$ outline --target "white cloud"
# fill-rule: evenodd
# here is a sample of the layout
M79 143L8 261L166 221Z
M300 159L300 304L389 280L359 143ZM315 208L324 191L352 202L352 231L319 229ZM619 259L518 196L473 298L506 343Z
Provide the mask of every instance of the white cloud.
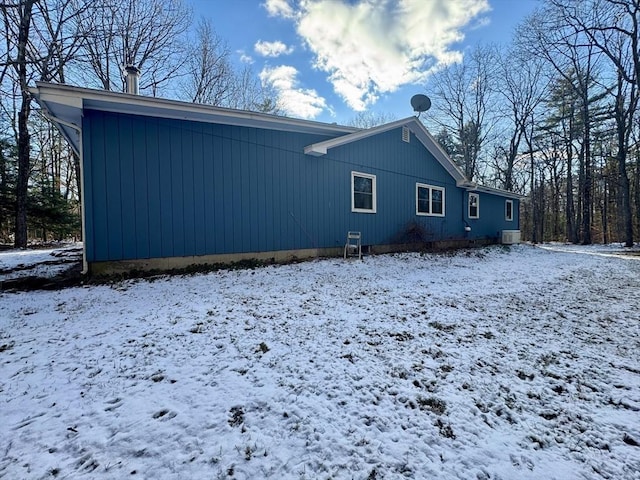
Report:
M239 58L241 63L248 64L253 64L254 60L251 56L247 54L242 50L238 50L237 52L240 58Z
M289 47L282 42L278 41L271 42L259 40L254 46L254 50L260 55L267 57L277 57L284 54L284 55L289 54L293 52L293 47Z
M300 118L311 119L316 117L327 107L325 99L312 89L304 89L299 87L299 83L297 79L298 72L294 67L283 65L276 67L266 67L261 71L259 75L262 82L270 86L277 92L278 98L278 105L283 109L286 114Z
M316 68L328 73L328 77L335 90L352 109L360 111L376 101L381 94L394 91L403 85L424 81L431 73L445 65L461 61L462 53L453 47L464 38L462 28L468 26L477 17L491 9L487 0L300 0L296 12L286 0L269 0L267 10L275 15L295 19L298 33L315 56L314 64Z
M294 11L288 0L267 0L263 5L267 11L270 16L281 16L287 18L293 18L295 15Z

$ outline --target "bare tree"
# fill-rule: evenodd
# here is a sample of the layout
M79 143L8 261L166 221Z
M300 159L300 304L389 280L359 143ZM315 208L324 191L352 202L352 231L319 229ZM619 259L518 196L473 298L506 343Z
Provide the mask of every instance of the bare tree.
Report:
M633 218L630 198L631 194L630 183L626 167L629 138L634 126L633 118L638 105L638 91L640 87L640 0L563 0L550 0L554 7L561 12L566 22L585 35L596 48L609 59L616 72L614 83L614 116L616 123L618 145L617 152L619 182L621 190L621 204L625 245L629 247L633 245Z
M540 104L546 94L546 86L547 82L543 75L543 65L540 60L522 51L512 50L500 56L499 61L499 95L501 99L502 123L507 125L504 131L509 144L505 148L502 144L498 147L502 161L496 163L495 167L500 178L501 187L507 190L514 190L514 168L516 160L520 152L520 145L528 125L533 121L533 112Z
M238 71L233 65L227 44L215 31L210 21L202 19L196 30L196 36L185 63L186 73L180 84L180 96L193 102L238 109L276 114L281 110L276 99L276 95L269 86L262 84L248 65Z
M476 47L462 63L452 65L432 77L433 90L436 100L433 105L441 117L436 122L449 131L455 139L457 154L453 157L463 169L468 179L473 180L479 172L479 162L481 151L495 123L491 106L491 100L494 93L493 87L495 78L496 52L493 47Z
M83 3L78 10L72 0L21 0L14 3L1 3L0 7L6 39L6 64L11 69L5 71L19 87L20 105L17 116L16 143L17 147L18 169L16 188L15 247L25 248L27 244L27 202L29 179L31 164L31 150L29 126L32 99L28 87L33 79L48 81L54 80L63 82L65 78L65 68L78 52L79 37L73 26L75 21L87 8Z
M189 9L183 4L182 0L92 0L91 5L91 14L79 25L84 36L83 50L84 56L101 87L106 90L124 91L125 87L124 68L128 66L134 66L143 71L140 89L156 95L164 84L175 76L185 60L185 55L179 55L184 50L179 40L190 26L191 16Z
M16 208L14 245L18 248L24 248L27 244L27 197L30 162L30 136L28 126L28 121L31 110L31 98L28 90L29 74L28 62L29 46L29 39L32 22L33 7L37 0L25 0L15 5L1 5L5 27L5 31L17 34L12 38L17 38L17 44L13 45L8 35L6 40L8 57L7 61L14 69L17 81L20 87L21 97L20 108L18 114L18 136L17 140L18 158L18 171L16 189ZM13 51L16 57L11 57Z
M185 64L186 75L182 82L181 89L184 96L194 103L201 103L221 106L226 102L232 94L234 79L234 72L229 58L230 52L227 45L212 27L210 20L201 19L196 29L196 38L189 50Z
M254 111L276 115L282 115L283 108L276 92L271 84L261 82L250 66L246 65L240 70L234 72L232 93L226 106L243 110Z
M577 110L571 113L579 116L579 121L573 125L580 125L579 147L577 153L579 164L579 183L578 210L580 218L574 216L575 208L573 192L573 167L572 162L575 136L573 128L569 132L570 136L566 140L567 180L566 185L566 218L569 240L576 243L580 240L585 244L591 244L592 204L591 128L592 118L592 100L598 57L594 47L580 30L569 24L563 12L553 0L548 0L545 8L538 10L526 20L518 32L520 48L538 56L549 64L562 80L564 85L572 90L571 95L579 99Z
M360 112L353 118L347 122L349 126L365 129L370 128L393 121L395 118L392 114L381 112L364 111L366 112Z

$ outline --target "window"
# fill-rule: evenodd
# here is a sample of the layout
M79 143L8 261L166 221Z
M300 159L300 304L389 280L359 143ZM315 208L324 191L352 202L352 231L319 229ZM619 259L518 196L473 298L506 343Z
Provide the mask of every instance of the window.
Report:
M505 203L505 220L508 221L513 221L513 201L511 200L506 200Z
M357 172L352 172L351 176L352 194L352 211L362 213L376 213L376 176Z
M429 185L417 183L416 186L416 215L443 216L445 215L445 189L441 187L437 187Z
M479 218L479 195L475 193L469 193L468 204L468 218Z

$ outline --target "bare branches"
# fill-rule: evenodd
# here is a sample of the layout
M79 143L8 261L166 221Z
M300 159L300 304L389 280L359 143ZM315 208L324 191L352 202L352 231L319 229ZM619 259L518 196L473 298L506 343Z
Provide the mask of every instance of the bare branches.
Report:
M183 95L191 101L197 103L203 103L215 105L222 105L229 100L232 93L234 72L230 60L230 51L227 45L214 30L210 21L201 19L196 30L196 37L185 61L186 76L182 84Z
M144 72L140 88L153 93L176 74L187 55L179 55L183 50L181 42L182 36L190 26L191 14L181 0L96 0L90 4L89 16L78 27L84 40L82 52L101 85L105 90L123 90L125 85L123 74L123 68L131 64Z
M466 177L472 180L479 172L479 160L481 150L495 123L494 111L490 108L495 91L495 80L496 50L491 47L476 47L462 64L453 64L433 77L434 92L437 98L436 107L442 115L441 125L455 135L456 151L454 158L464 170Z

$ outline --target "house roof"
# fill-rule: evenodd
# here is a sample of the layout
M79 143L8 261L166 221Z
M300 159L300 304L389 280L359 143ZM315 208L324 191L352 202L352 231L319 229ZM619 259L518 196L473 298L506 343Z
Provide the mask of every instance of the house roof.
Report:
M83 110L92 110L221 124L303 133L326 135L333 138L307 146L304 151L306 155L321 156L327 154L327 150L401 127L407 127L453 178L458 186L470 190L519 199L520 195L502 190L480 186L468 180L460 169L440 146L419 119L414 116L366 129L338 125L247 111L224 108L167 99L42 82L38 82L29 90L42 108L44 115L57 126L76 153L80 153L81 133Z
M356 128L247 111L223 108L180 101L115 92L42 82L38 82L30 91L42 108L45 115L58 126L75 151L80 152L80 135L83 110L88 109L111 112L212 123L326 135L332 136L348 134L360 130Z
M525 198L524 196L516 193L501 189L494 188L480 185L476 185L472 187L467 187L468 190L471 191L490 194L497 195L508 198L521 200L521 199Z
M316 156L326 155L329 149L337 147L394 129L406 126L454 179L457 186L472 191L491 194L516 199L522 199L521 195L504 190L479 185L469 180L429 132L421 121L415 116L406 118L367 129L355 132L317 143L305 147L305 154Z
M381 125L310 145L305 148L305 153L310 155L319 156L327 154L328 149L337 147L394 129L401 127L407 127L426 148L455 180L458 186L465 187L471 186L475 187L475 184L469 182L461 170L450 158L444 151L422 123L417 117L413 116L407 118Z

